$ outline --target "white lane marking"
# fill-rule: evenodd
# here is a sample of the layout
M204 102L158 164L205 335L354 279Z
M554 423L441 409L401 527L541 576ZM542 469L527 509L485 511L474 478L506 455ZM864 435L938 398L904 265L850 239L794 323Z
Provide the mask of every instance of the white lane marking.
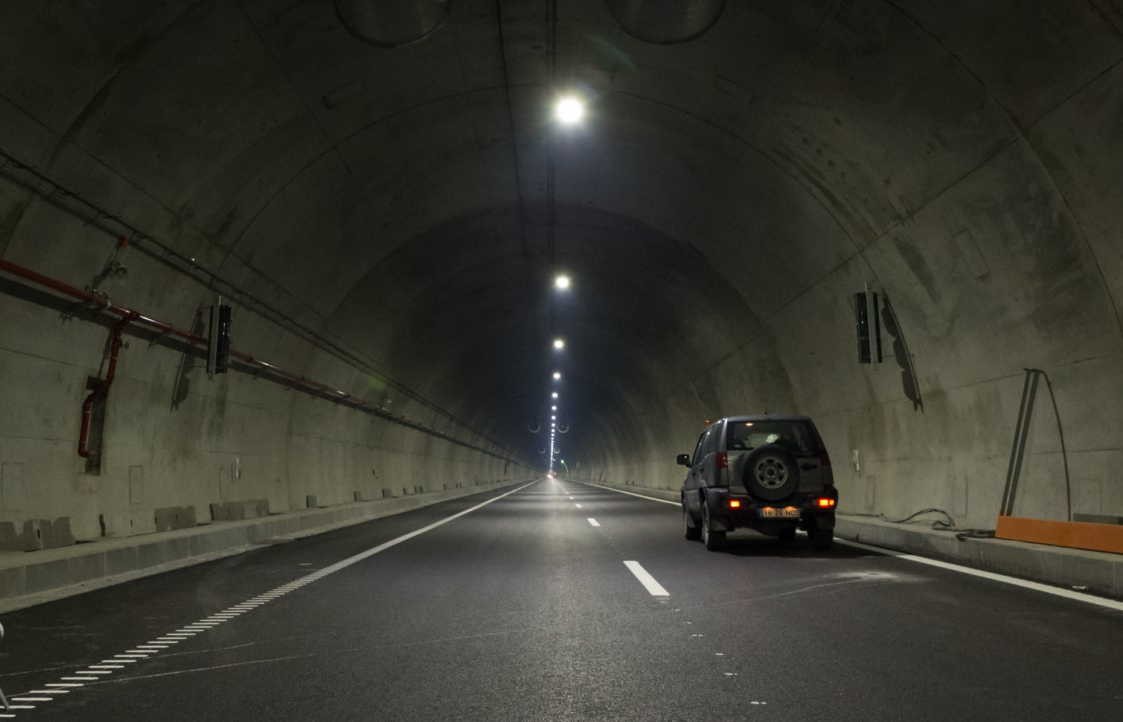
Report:
M569 495L568 498L570 500L574 500L575 497L571 495Z
M611 491L636 497L652 501L679 506L681 504L677 501L673 501L622 490L607 486L590 482L579 482Z
M48 683L44 686L55 688L77 688L85 686L83 683L73 682L60 682L58 683Z
M578 509L582 509L583 508L582 504L576 502L574 506Z
M623 561L624 564L644 587L652 596L665 597L669 596L669 592L637 561Z
M589 517L591 518L587 518L588 523L592 526L595 527L599 527L601 526L599 522L594 518Z
M851 547L874 552L901 559L1015 586L1110 609L1123 612L1123 601L1109 599L1036 582L929 558L910 554L872 545L840 539L836 537L836 543Z
M520 491L538 482L534 481L523 485L413 531L402 535L285 584L217 613L245 612L272 600L358 563L372 556L439 527ZM187 638L199 632L204 632L228 620L212 616L185 626L165 635L161 639L173 637ZM115 670L126 668L124 664L139 661L135 659L119 658L104 661L75 672L80 675L110 675ZM138 653L156 654L172 645L152 640L127 651L128 656ZM34 690L24 694L44 694L55 695L69 693L69 689ZM13 701L47 702L54 697L12 697ZM229 619L236 618L232 614Z
M1031 590L1118 611L1123 611L1123 602L1037 582L1022 579L994 572L987 571L868 544L851 541L835 537L838 544L939 568ZM589 482L579 482L600 488L657 502L681 506L679 502L639 494Z

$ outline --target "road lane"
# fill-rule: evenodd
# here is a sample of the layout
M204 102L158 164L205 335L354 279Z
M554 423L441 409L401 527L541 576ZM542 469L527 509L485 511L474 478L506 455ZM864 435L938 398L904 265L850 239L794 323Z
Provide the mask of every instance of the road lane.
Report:
M1123 700L1120 684L1121 615L859 550L812 551L805 543L787 547L763 538L734 538L728 553L715 554L681 538L678 508L571 482L543 481L215 625L110 675L24 713L19 719L691 719L933 719L939 718L1114 719ZM332 543L311 539L277 547L245 567L254 584L221 580L223 588L244 593L202 613L207 618L361 551L472 506L466 504L340 530ZM72 607L65 611L98 639L94 663L169 634L174 625L125 641L111 616L107 632L98 614L114 602L138 618L145 613L128 589L114 588L84 615ZM197 610L199 589L212 574L168 573L160 618L178 595L187 611ZM47 689L77 667L19 676L31 689ZM46 638L55 619L45 604L36 617ZM184 615L175 626L204 617Z

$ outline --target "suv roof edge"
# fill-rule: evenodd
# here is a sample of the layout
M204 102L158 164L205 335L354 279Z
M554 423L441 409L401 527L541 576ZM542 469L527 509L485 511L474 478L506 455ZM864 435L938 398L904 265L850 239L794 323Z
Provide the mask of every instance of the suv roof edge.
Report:
M758 414L754 415L737 415L725 416L716 421L762 421L766 420L787 421L811 421L811 417L806 415L778 414Z

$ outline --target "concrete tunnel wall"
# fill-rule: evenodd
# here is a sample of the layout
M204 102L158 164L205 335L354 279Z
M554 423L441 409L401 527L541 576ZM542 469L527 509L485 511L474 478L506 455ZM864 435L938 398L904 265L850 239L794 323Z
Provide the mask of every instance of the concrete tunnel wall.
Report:
M682 481L673 454L690 449L705 417L765 410L812 414L826 437L846 510L899 516L930 505L945 508L966 526L991 526L997 513L1026 366L1049 371L1061 415L1075 512L1123 515L1123 189L1123 11L1112 1L1026 3L728 3L712 27L688 42L652 45L626 32L601 0L561 2L555 39L541 3L503 2L502 34L492 1L454 1L444 22L418 42L394 49L365 43L341 24L331 1L115 3L102 7L13 2L0 9L0 148L361 355L464 422L458 425L250 312L237 311L234 345L379 404L535 464L540 440L526 432L542 415L552 333L567 336L564 449L579 477L673 489ZM182 354L132 339L110 397L104 472L92 477L74 452L85 377L96 373L106 330L0 294L0 522L70 514L79 537L133 533L149 530L155 507L266 497L274 511L300 507L309 493L325 504L412 486L510 478L528 472L486 455L237 373L211 382L195 367L186 398L172 408ZM81 286L90 282L112 251L113 240L0 174L0 255ZM113 299L185 326L214 293L136 252L124 253L129 276L104 284ZM907 396L897 363L857 365L849 295L868 284L888 295L907 345L919 403ZM1059 438L1045 393L1038 398L1017 512L1051 519L1064 515L1064 478ZM548 123L548 105L558 87L578 87L593 101L585 128L562 135ZM578 284L569 300L550 296L548 278L557 267L571 270Z

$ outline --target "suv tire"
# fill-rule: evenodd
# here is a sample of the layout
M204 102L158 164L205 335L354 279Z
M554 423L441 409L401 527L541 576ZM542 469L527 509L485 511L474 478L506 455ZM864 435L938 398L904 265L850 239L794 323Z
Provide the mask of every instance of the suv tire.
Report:
M767 444L756 449L746 456L742 466L743 483L752 495L769 502L776 502L788 498L799 488L799 470L794 456L783 447L775 444Z
M707 503L703 497L702 504L701 539L706 549L710 551L719 551L725 547L726 539L726 533L722 531L712 531L710 528L710 515Z
M684 499L682 503L683 536L686 540L693 541L698 541L701 537L701 530L700 526L696 524L693 526L690 525L690 513Z

